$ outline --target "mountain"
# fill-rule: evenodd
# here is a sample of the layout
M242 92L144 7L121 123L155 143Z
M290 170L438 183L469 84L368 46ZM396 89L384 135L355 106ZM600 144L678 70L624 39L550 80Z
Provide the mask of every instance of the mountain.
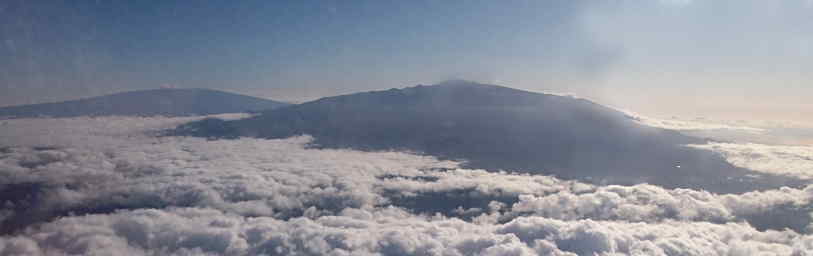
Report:
M231 121L210 119L179 126L173 134L220 138L245 136L265 138L282 138L305 134L312 136L314 146L328 148L349 148L365 150L407 150L449 159L465 160L467 167L543 174L604 184L626 184L649 183L671 188L680 187L697 188L717 192L741 192L801 183L786 178L763 175L757 179L754 172L732 166L719 155L683 146L687 144L706 143L701 139L682 135L677 132L641 125L625 114L584 99L529 92L505 87L461 81L452 81L434 85L376 91L324 98L310 102L267 111L253 118Z
M4 107L0 108L0 117L11 118L42 117L106 116L113 115L138 116L152 116L156 115L171 116L179 116L202 115L243 112L256 112L288 105L281 102L209 89L156 89L118 93L104 96L62 102L27 105Z

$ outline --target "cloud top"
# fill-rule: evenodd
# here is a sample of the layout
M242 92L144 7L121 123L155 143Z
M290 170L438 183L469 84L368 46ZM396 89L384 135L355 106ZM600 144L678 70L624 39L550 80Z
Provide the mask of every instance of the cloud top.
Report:
M0 151L0 218L4 230L0 238L0 255L465 255L754 255L758 254L809 255L813 247L809 229L813 188L787 188L738 194L718 194L688 189L667 189L653 185L617 186L594 185L539 175L460 169L458 162L399 152L372 152L309 148L310 137L268 140L246 138L210 141L198 138L152 136L153 132L175 125L184 118L107 118L87 119L26 119L6 121L15 129L4 135L17 140L6 142ZM59 130L78 131L54 135L49 142L35 135Z

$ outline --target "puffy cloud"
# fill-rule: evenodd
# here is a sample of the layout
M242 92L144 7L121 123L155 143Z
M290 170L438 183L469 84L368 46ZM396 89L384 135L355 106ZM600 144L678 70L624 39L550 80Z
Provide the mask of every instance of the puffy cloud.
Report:
M307 136L278 140L242 139L210 141L198 138L153 136L158 131L181 123L185 118L113 118L8 120L2 135L11 139L0 146L0 222L5 236L0 237L0 255L442 255L714 255L812 255L813 238L803 233L810 220L812 188L787 188L738 194L717 194L687 189L666 189L651 185L601 186L537 175L458 169L458 163L408 153L313 149Z
M501 172L490 172L482 170L453 169L440 171L427 169L418 171L418 176L407 176L385 179L379 185L381 189L397 191L406 195L430 192L442 192L451 190L468 189L480 194L517 196L523 194L547 194L565 190L582 191L589 191L594 189L593 185L572 181L567 181L548 176L535 175ZM431 182L427 182L426 176L430 178ZM424 177L424 179L417 179L413 177Z
M454 163L440 162L432 158L392 152L370 153L351 151L306 149L307 137L273 141L249 139L222 141L209 141L193 138L164 138L164 143L119 147L114 151L99 151L76 149L51 149L9 148L0 161L0 184L5 192L28 195L24 197L3 198L12 204L15 214L6 217L7 221L19 223L38 221L71 212L80 213L105 212L121 208L161 208L171 206L192 206L216 208L249 216L266 216L285 217L301 215L303 210L313 206L321 210L340 210L347 207L371 207L384 201L382 197L372 192L378 175L388 173L414 172L426 166L454 166Z
M117 252L132 255L157 254L192 255L428 255L718 255L810 255L811 237L790 231L759 231L745 224L735 223L721 224L671 221L657 224L585 220L569 221L538 217L522 217L504 224L481 224L462 221L458 219L434 216L418 216L393 208L381 208L373 210L349 209L336 215L313 218L297 218L285 221L267 217L244 217L210 209L172 208L161 210L144 210L122 211L113 214L80 216L63 218L15 236L0 239L0 247L7 252L23 252L35 255L40 252L53 255L66 254L109 254Z
M590 219L595 220L615 220L656 223L667 220L696 221L719 223L746 221L757 228L766 229L778 229L789 228L799 231L805 231L810 223L811 200L813 200L813 185L803 189L782 188L778 190L751 192L739 195L732 194L718 195L702 191L683 189L667 190L653 185L638 185L634 186L609 186L599 187L594 191L581 193L568 191L543 196L521 195L518 202L512 206L512 212L502 218L520 215L531 215L566 220ZM781 217L793 217L797 221L785 222Z
M705 222L682 222L672 221L656 224L584 220L576 221L564 221L538 217L518 218L509 223L497 227L496 234L513 234L526 242L542 240L556 244L559 249L583 255L597 254L602 255L616 254L629 255L794 255L806 255L810 253L807 243L809 236L801 236L791 231L774 231L760 232L747 225L738 223L716 224Z
M598 186L572 181L561 180L547 176L488 172L480 170L455 169L443 171L422 170L420 176L390 178L378 183L379 193L389 196L395 204L421 212L431 214L436 212L483 221L506 221L516 217L529 215L566 220L590 219L597 220L614 220L657 223L667 220L698 221L721 223L746 221L759 229L780 229L789 228L800 232L806 231L811 220L810 215L813 210L813 186L802 188L783 188L775 190L757 191L741 194L719 194L688 189L670 189L644 184L629 186Z
M4 195L0 197L8 206L2 215L6 232L13 224L24 225L71 213L79 214L109 212L116 209L159 208L174 206L192 206L216 208L249 216L272 216L281 217L300 216L307 209L313 206L323 211L340 210L346 207L371 207L385 199L372 192L372 185L380 175L414 172L421 168L438 167L454 167L457 163L438 161L434 158L394 152L369 153L346 150L319 150L306 148L309 138L301 137L284 140L268 140L250 139L211 141L197 138L165 137L153 137L144 134L154 130L138 128L129 133L105 132L116 122L133 122L133 125L115 124L124 127L137 127L141 121L148 120L146 127L154 129L164 128L177 124L177 118L160 120L136 118L112 118L107 121L83 122L88 131L77 135L66 134L62 137L76 137L92 136L84 147L64 148L63 141L44 145L34 136L20 136L16 142L40 147L7 147L0 154L0 188ZM55 125L53 120L35 120ZM64 126L78 124L66 120ZM37 129L17 131L26 134Z
M805 179L813 179L813 147L809 146L796 146L766 145L750 143L746 144L726 143L711 143L700 145L691 145L691 147L710 150L722 154L728 162L737 166L765 173L785 175Z
M532 255L530 249L513 236L491 233L489 227L478 226L455 219L418 217L394 208L387 208L374 211L358 210L347 210L335 216L326 216L314 219L298 218L285 221L267 217L248 218L209 209L173 208L161 210L139 210L118 212L113 214L64 218L44 225L36 231L29 231L17 237L1 240L12 245L17 240L23 240L35 245L31 250L49 251L58 254L89 254L111 252L123 252L137 254L179 254L196 253L220 255L372 255L376 253L386 255L467 255L481 253L485 255L504 255L508 252L521 253L515 255Z

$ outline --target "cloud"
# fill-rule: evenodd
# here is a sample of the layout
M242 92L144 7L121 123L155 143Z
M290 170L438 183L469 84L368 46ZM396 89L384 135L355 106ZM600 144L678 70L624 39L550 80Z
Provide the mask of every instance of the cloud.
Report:
M97 149L110 149L112 145L120 145L128 142L146 142L159 141L151 134L160 130L176 126L188 122L205 118L206 117L176 117L172 118L160 117L140 117L115 116L111 117L87 117L65 118L32 118L9 120L0 120L0 140L3 147L16 146L38 146L92 148ZM249 114L237 113L235 114L224 114L207 116L227 120L243 119L250 116Z
M631 255L755 255L763 253L779 255L804 255L809 252L809 236L797 236L792 232L786 231L782 232L778 231L760 232L747 225L732 223L722 225L703 222L670 222L658 224L594 221L590 220L566 221L535 217L518 219L497 228L497 233L506 234L516 234L523 242L537 241L541 239L557 244L558 248L582 255L617 253Z
M701 145L691 145L691 147L709 150L720 153L729 162L734 165L760 172L766 173L783 175L805 179L813 179L813 147L809 146L797 146L767 145L751 143L744 144L728 143L710 143Z
M687 189L666 189L652 185L602 186L538 175L458 169L460 163L400 152L367 152L308 148L309 136L278 140L242 139L210 141L198 138L153 136L157 130L169 128L187 119L179 118L111 118L10 120L2 135L16 139L0 145L0 198L0 255L259 255L593 255L629 254L646 255L752 255L756 254L805 255L813 251L813 240L805 229L810 222L812 188L787 188L738 194L719 194Z
M118 208L160 208L172 206L187 206L210 207L249 216L271 216L280 217L299 216L303 210L313 206L325 211L338 210L348 207L365 208L381 203L385 199L372 192L372 185L380 174L410 172L428 166L454 166L453 163L440 162L431 158L392 152L373 153L339 150L324 150L306 149L307 137L300 137L286 140L270 141L247 139L228 141L210 141L194 138L163 138L164 143L134 146L120 145L113 151L100 151L76 149L53 149L9 148L0 160L2 183L7 193L13 190L30 196L5 199L13 201L15 214L5 218L9 222L25 223L24 219L34 218L38 221L72 212L81 213L107 212Z
M802 232L806 231L810 223L811 201L813 197L813 185L803 189L786 188L760 192L751 192L739 195L732 194L718 195L702 191L683 189L667 190L653 185L637 185L635 186L609 186L599 187L594 191L581 193L568 191L543 196L523 195L519 196L519 201L512 206L512 211L502 218L526 215L540 216L564 220L575 220L588 219L656 223L674 220L719 223L732 223L746 221L758 229L781 229L788 228ZM791 217L802 222L785 222L780 218Z
M442 213L448 216L466 217L475 221L505 222L520 216L536 216L566 220L576 220L589 219L657 223L670 220L711 222L715 223L746 222L760 230L787 228L801 232L806 232L811 221L810 214L813 210L813 186L798 189L785 187L777 190L757 191L741 194L719 194L689 189L666 189L657 186L645 184L630 186L598 186L572 181L561 180L547 176L488 172L480 170L455 169L440 172L424 169L420 179L401 177L386 179L378 184L379 193L390 198L394 204L418 212L427 214Z
M751 134L760 134L766 132L766 129L733 124L727 124L721 121L715 121L703 119L685 120L675 118L671 119L662 119L645 116L628 111L621 111L632 117L638 122L644 125L659 128L682 131L694 131L717 130L721 130L745 132Z
M98 254L116 252L134 255L154 254L195 255L467 255L609 255L613 254L644 255L753 255L762 254L787 255L806 255L811 249L811 237L790 231L773 231L761 232L745 224L735 223L722 224L672 221L656 224L584 220L568 221L539 217L523 217L504 224L478 224L440 216L416 216L395 208L384 208L372 210L348 209L336 215L313 218L298 218L284 221L268 217L248 218L211 209L173 208L172 209L123 211L106 215L92 215L63 218L13 238L1 238L0 246L4 251L47 252L51 254Z
M310 138L300 137L283 140L268 140L250 139L211 141L197 138L165 137L151 137L148 132L174 125L179 119L112 118L86 121L79 119L51 120L21 120L25 124L52 125L47 129L22 129L16 132L27 134L18 138L15 143L25 145L40 145L35 147L5 147L0 159L0 189L6 196L0 196L9 205L1 215L5 232L67 214L107 213L117 209L162 208L173 206L191 206L215 208L248 216L272 216L280 218L300 216L311 206L327 212L348 207L365 208L384 202L384 198L372 192L372 183L382 174L408 174L422 168L437 167L455 167L457 163L438 161L433 158L394 152L367 153L347 150L319 150L305 148ZM64 133L50 144L43 144L35 132L42 131L48 132L80 124L85 133ZM111 126L134 127L128 132L108 132ZM81 147L62 147L66 145L72 146L82 140L88 141Z
M667 119L661 119L643 116L633 112L621 110L641 124L653 127L679 131L684 134L691 136L702 138L709 138L717 141L728 142L749 143L779 145L804 145L808 146L813 145L813 128L808 124L798 122L778 121L749 121L739 120L735 121L704 118L685 119L674 117Z

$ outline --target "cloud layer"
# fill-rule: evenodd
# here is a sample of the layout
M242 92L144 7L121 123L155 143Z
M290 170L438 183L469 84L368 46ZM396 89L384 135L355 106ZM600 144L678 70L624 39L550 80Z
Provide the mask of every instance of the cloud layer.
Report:
M806 255L813 247L813 237L788 231L760 232L747 225L735 223L717 224L698 222L691 223L670 221L656 224L583 220L577 221L565 221L539 217L523 217L504 224L477 224L453 218L417 216L395 208L368 210L348 209L336 215L313 218L297 218L286 221L265 217L247 218L209 209L176 208L163 210L144 210L126 211L108 215L94 215L66 218L44 225L36 231L0 241L0 251L10 254L16 252L29 255L62 253L79 254L114 252L133 255L155 254L202 255L498 255L616 255L624 254L635 255Z
M717 122L706 120L697 120L665 119L661 119L643 116L629 111L625 111L627 114L636 119L639 123L653 127L675 130L682 131L704 131L713 130L738 131L753 134L758 134L763 133L767 130L761 128L740 125L726 124L722 122Z
M766 173L784 175L806 179L813 179L813 147L809 146L797 146L767 145L750 143L746 144L726 143L710 143L701 145L692 145L692 147L710 150L721 154L731 163L738 166Z
M458 169L460 163L400 152L368 152L308 148L308 136L277 140L241 139L208 141L200 138L154 137L155 131L182 123L189 118L109 118L8 120L1 130L6 139L0 150L0 255L431 255L759 255L813 255L813 238L809 233L813 188L787 188L741 194L719 194L687 189L669 189L643 184L632 186L600 186L536 175Z

